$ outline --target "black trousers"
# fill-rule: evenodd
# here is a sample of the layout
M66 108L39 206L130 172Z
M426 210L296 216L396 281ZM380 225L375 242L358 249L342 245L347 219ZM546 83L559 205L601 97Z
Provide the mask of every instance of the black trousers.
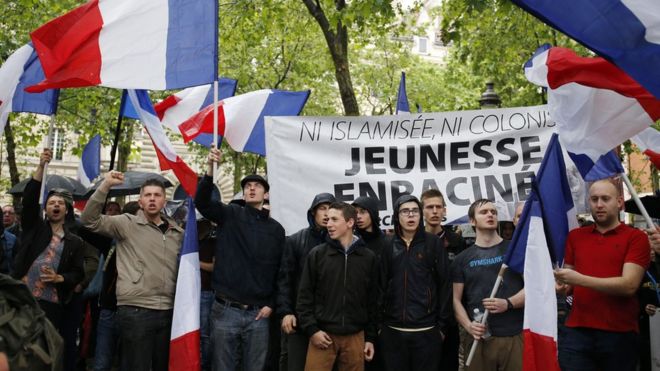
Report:
M117 312L117 319L119 324L122 364L132 371L168 371L170 336L173 310L157 310L128 306L119 306Z
M382 347L385 369L389 371L417 371L438 370L443 347L441 334L437 328L433 328L425 331L411 332L401 331L393 329L387 326L383 326L380 335L380 343Z

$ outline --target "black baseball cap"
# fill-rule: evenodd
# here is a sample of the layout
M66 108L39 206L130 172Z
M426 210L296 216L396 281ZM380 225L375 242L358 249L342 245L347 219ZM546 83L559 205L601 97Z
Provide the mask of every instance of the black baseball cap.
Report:
M250 174L252 175L248 175L241 180L241 188L244 189L246 184L249 182L259 182L264 188L267 193L269 190L269 185L265 178L259 175L255 174Z

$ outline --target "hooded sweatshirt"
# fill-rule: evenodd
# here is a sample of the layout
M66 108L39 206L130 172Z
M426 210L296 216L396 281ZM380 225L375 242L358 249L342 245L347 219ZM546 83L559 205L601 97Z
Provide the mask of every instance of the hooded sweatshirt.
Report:
M381 256L383 250L385 249L389 242L388 240L380 228L380 221L378 203L376 199L371 197L363 196L356 199L352 204L352 206L362 208L368 211L372 222L372 231L370 232L364 229L357 228L357 232L361 238L365 241L366 247L375 253L377 257Z
M447 252L438 237L424 231L421 213L422 205L416 197L409 195L403 195L395 202L394 209L393 222L395 233L390 244L381 257L383 295L381 310L384 324L392 327L401 328L417 329L436 326L440 331L444 331L451 318L451 299L452 293L449 275L449 264ZM402 204L412 201L420 207L420 224L409 246L405 242L401 237L402 233L399 218L399 210Z
M324 242L327 237L327 230L316 226L314 215L316 208L321 205L335 202L335 197L329 193L322 193L315 196L307 213L307 218L309 226L287 237L278 275L278 284L277 313L282 316L291 314L295 314L295 307L300 279L308 253L310 252L312 248Z

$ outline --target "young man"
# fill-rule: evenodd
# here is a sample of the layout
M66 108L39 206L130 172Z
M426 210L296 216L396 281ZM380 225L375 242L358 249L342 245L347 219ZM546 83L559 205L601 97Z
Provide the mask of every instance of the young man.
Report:
M173 220L168 218L162 212L166 203L165 188L162 182L149 178L141 187L139 199L140 210L137 214L105 215L101 213L110 188L123 183L124 175L116 170L106 173L103 182L90 198L81 216L81 223L90 230L115 239L116 243L117 287L117 320L119 325L122 362L129 370L167 370L169 358L169 341L171 329L173 303L175 291L178 266L178 256L183 238L183 231Z
M438 236L425 231L421 220L422 204L417 198L411 195L403 195L394 204L393 224L395 233L381 260L382 289L384 297L383 302L383 323L380 336L386 369L391 371L422 370L438 370L443 344L443 339L451 314L451 283L449 279L449 264L447 252Z
M457 255L467 248L466 244L463 238L449 228L445 228L441 223L445 218L447 210L443 194L439 191L435 189L428 189L422 193L421 198L423 208L425 231L436 235L442 240L442 245L448 254L449 264L451 264ZM453 371L458 370L459 364L459 357L460 339L458 325L452 315L447 324L440 363L442 370Z
M356 216L355 208L345 203L333 203L329 209L327 227L330 240L312 249L307 258L301 279L297 302L297 309L300 326L310 338L305 368L306 371L332 370L336 360L339 371L350 370L364 370L364 360L370 361L374 355L374 341L376 334L377 282L378 267L376 255L364 246L364 242L352 234Z
M296 316L296 303L299 284L306 259L312 248L324 242L327 236L328 211L331 204L335 201L335 197L329 193L321 193L315 196L307 213L307 218L309 226L287 237L278 278L278 284L277 313L282 316L281 327L285 339L282 344L286 347L281 350L281 370L298 371L304 370L309 339L299 328Z
M561 368L567 370L636 370L638 347L638 301L636 294L645 271L650 263L649 239L644 233L619 221L619 212L623 205L623 196L612 178L593 182L589 188L589 204L595 225L572 230L567 237L564 267L556 271L555 275L561 291L573 291L573 306L559 339L559 360Z
M522 337L524 294L522 276L505 269L503 282L493 299L489 297L501 267L508 243L497 234L498 219L495 204L488 199L480 199L471 204L468 213L470 221L476 232L475 244L457 256L452 265L453 295L453 304L456 320L466 331L468 335L463 342L463 359L467 360L473 341L480 340L477 350L468 370L485 370L518 371L522 369L522 359L523 341ZM487 308L490 312L487 325L482 325L476 321ZM488 330L490 335L485 336Z
M362 238L368 248L375 253L377 257L380 257L384 249L388 246L388 242L384 234L380 229L380 220L377 200L371 197L363 196L356 199L351 205L355 207L357 214L356 227L358 235Z
M203 177L198 187L195 199L196 206L203 216L217 225L216 234L215 261L213 271L213 287L215 291L215 302L212 309L212 338L214 343L213 362L213 370L233 370L239 367L245 371L260 370L264 368L268 352L269 338L269 320L276 302L277 276L285 239L284 229L277 221L269 217L268 210L263 210L263 203L269 189L269 183L260 175L249 175L241 180L243 194L244 206L234 203L224 204L220 201L212 201L211 196L214 185L212 180L213 162L220 162L220 151L214 147L209 151L207 175Z

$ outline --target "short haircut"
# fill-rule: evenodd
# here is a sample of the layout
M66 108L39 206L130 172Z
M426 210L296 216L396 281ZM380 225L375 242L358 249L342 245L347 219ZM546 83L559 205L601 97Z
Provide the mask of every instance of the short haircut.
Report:
M436 197L441 199L444 206L446 206L446 203L443 195L442 192L436 189L428 189L422 193L420 199L422 203L423 204L424 204L424 200L428 198L434 198Z
M350 219L357 220L357 212L355 208L351 205L347 203L343 202L335 202L330 205L329 209L335 209L341 211L344 218L347 222Z
M140 210L139 202L135 201L130 201L124 205L123 210L122 208L122 213L126 213L134 215L136 215L138 210Z
M156 186L161 188L164 194L165 194L165 185L161 180L154 178L149 178L141 185L140 190L140 194L142 193L145 187L150 186Z
M487 199L478 199L471 204L468 210L468 216L470 220L474 219L475 217L476 209L488 203L493 203L491 200Z
M111 205L116 205L121 211L121 206L118 202L114 201L108 201L105 206L107 210L107 207Z
M588 184L587 191L588 191L588 195L590 195L591 187L595 184L601 182L606 182L612 184L615 188L617 193L617 197L623 196L622 195L622 180L621 178L617 176L618 177L612 177L600 179Z

